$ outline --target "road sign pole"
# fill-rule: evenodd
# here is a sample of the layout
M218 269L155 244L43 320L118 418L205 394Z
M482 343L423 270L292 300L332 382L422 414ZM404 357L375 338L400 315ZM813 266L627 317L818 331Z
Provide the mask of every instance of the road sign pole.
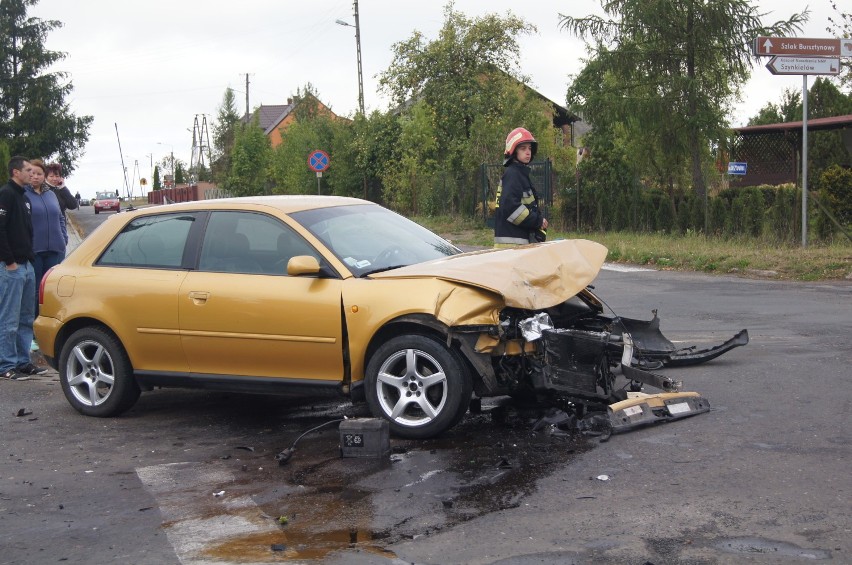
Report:
M807 248L807 236L808 232L807 211L808 179L808 134L807 123L808 109L807 105L808 97L808 90L807 86L808 82L807 75L803 75L803 92L802 96L803 106L802 160L802 246Z
M808 211L807 207L808 195L808 111L807 107L808 91L807 75L837 75L840 71L840 57L852 57L852 42L847 39L829 38L792 38L759 36L754 40L753 53L757 56L773 56L766 67L774 74L788 75L793 74L803 74L803 90L802 95L803 107L801 164L802 184L802 246L807 248L808 230Z

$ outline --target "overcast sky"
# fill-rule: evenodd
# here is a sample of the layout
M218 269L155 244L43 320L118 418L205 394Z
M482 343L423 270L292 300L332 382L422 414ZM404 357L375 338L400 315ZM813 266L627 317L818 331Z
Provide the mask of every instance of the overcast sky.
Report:
M67 184L87 198L99 190L120 188L125 195L122 159L134 194L139 194L139 177L151 178L151 158L156 164L173 150L176 158L190 163L194 120L206 115L209 130L227 87L234 88L239 113L245 110L245 74L249 73L249 103L252 108L260 104L283 104L300 88L309 82L337 115L350 116L356 111L358 94L355 29L334 23L338 18L354 24L352 0L286 0L149 0L142 2L43 0L29 11L31 16L59 20L65 25L47 36L47 48L68 53L56 69L68 72L75 88L68 100L75 114L95 116L85 153ZM489 12L504 15L510 10L538 27L538 35L522 38L522 70L542 94L564 106L569 75L578 72L585 44L558 28L559 12L579 17L601 10L598 2L523 2L499 0L456 0L454 8L472 18ZM387 101L377 91L377 74L389 67L391 46L419 30L429 39L435 39L443 21L444 2L429 0L360 0L359 7L366 112L387 109ZM802 76L777 77L758 65L744 92L744 101L730 118L732 126L741 126L767 102L779 102L784 88L802 89ZM836 15L827 0L810 0L811 19L799 37L826 37L827 16ZM770 13L765 24L788 16L806 5L794 0L760 0L761 11Z

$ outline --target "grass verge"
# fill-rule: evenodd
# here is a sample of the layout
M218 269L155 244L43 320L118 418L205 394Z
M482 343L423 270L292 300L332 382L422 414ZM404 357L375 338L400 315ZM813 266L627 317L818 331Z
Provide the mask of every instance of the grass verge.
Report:
M548 239L571 238L583 238L599 242L609 249L607 261L652 266L659 269L692 271L716 274L733 274L742 276L807 281L852 279L852 244L846 240L827 245L817 244L804 248L796 245L750 239L727 239L705 238L701 235L641 234L621 232L593 233L554 233L551 229ZM465 218L441 217L418 217L414 220L458 244L482 246L492 246L494 232L480 223Z

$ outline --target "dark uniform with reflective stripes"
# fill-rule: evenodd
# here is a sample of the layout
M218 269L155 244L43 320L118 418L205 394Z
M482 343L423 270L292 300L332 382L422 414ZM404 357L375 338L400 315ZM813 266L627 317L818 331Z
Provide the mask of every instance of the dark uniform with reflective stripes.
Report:
M531 168L513 159L506 167L497 194L497 207L495 221L495 245L519 245L539 241L544 241L543 234L540 230L544 219L539 209L537 193L530 180Z

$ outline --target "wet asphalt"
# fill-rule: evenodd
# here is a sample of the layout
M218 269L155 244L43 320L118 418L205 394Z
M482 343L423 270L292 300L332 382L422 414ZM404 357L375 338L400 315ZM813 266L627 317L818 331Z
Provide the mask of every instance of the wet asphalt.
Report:
M4 430L0 483L0 563L281 563L512 563L840 563L851 562L850 461L848 339L852 317L852 284L791 283L655 271L630 273L603 271L595 283L597 292L620 315L645 319L657 307L667 337L701 345L721 341L748 327L752 343L704 366L664 371L710 399L711 413L614 436L606 443L548 428L532 433L536 414L501 410L472 414L445 436L427 441L391 440L391 455L380 459L341 458L337 431L330 427L304 437L285 466L279 466L274 456L308 429L334 418L367 416L364 408L341 400L276 398L197 391L161 390L144 393L135 407L119 419L82 418L66 404L55 373L21 383L0 382L0 417Z

